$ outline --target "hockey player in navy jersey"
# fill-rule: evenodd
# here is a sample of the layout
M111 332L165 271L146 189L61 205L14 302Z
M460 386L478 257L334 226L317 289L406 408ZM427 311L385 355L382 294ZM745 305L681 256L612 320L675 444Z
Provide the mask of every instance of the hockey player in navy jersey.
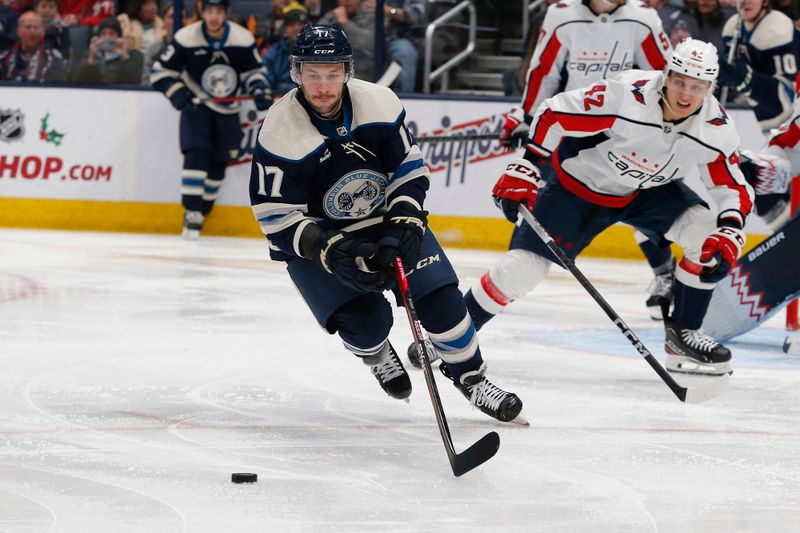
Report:
M393 257L400 257L407 269L409 285L420 320L444 360L443 369L461 392L480 410L501 421L512 421L522 411L520 398L495 386L487 379L476 334L458 287L456 274L428 226L424 203L430 177L421 152L404 123L405 110L392 90L353 78L352 48L339 26L307 25L301 31L291 53L291 77L298 86L269 109L260 132L251 172L250 195L253 211L266 237L272 259L285 262L290 277L321 326L331 334L338 333L346 348L364 361L389 396L400 399L410 396L412 383L387 337L393 321L391 306L381 292L395 286L390 264Z
M265 70L251 34L244 27L227 20L229 0L202 0L202 19L179 30L170 44L154 64L150 76L151 84L168 97L172 105L180 112L180 147L184 157L181 190L184 209L183 238L198 239L205 218L211 211L224 178L227 163L237 157L242 137L237 97L243 94L251 95L258 110L267 110L272 101Z
M678 243L686 253L676 270L675 311L666 322L666 367L672 371L706 374L731 373L731 352L700 329L715 283L724 278L739 256L745 239L742 228L751 209L753 193L739 169L736 149L739 142L734 126L711 92L718 72L717 50L710 43L689 39L676 47L664 72L632 70L588 88L569 91L545 100L534 116L524 158L511 161L493 189L493 197L508 219L516 222L518 205L525 204L571 258L576 256L606 227L621 221L638 228L653 241ZM543 280L555 258L528 225L523 223L512 238L511 249L464 296L475 325L478 329L514 300L520 298ZM718 208L714 212L680 180L695 165ZM557 177L542 189L539 173L531 161L552 154Z

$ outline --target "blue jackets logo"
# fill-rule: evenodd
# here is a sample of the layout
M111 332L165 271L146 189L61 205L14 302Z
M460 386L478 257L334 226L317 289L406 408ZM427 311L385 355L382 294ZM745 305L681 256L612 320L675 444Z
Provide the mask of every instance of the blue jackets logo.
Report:
M227 97L233 95L238 88L239 84L238 76L235 70L229 66L222 63L217 65L213 65L204 71L202 76L201 83L203 89L213 97Z
M326 214L333 219L359 219L367 216L384 202L385 190L388 184L387 177L372 170L361 169L349 173L344 176L326 193L324 203Z

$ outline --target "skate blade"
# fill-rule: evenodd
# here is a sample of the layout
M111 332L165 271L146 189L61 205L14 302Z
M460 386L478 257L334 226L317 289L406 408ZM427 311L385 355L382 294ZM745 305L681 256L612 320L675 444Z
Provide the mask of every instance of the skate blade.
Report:
M717 365L706 363L702 363L688 357L677 355L669 355L665 365L668 371L675 373L682 373L696 375L716 376L727 375L731 375L733 371L728 362Z
M507 423L514 424L526 427L530 427L530 422L520 413L518 416Z
M793 334L786 337L783 346L783 352L792 355L800 355L800 335Z

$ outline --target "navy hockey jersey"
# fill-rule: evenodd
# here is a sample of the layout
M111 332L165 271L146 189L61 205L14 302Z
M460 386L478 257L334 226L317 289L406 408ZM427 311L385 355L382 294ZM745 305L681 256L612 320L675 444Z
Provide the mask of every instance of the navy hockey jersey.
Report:
M199 99L235 97L243 93L251 93L255 87L267 87L266 71L256 48L253 36L240 25L227 21L222 39L216 41L207 36L204 22L200 21L189 25L178 31L170 44L153 65L150 75L150 82L158 90L169 96L176 90L185 87ZM214 111L225 114L238 114L238 102L220 103L208 102L204 104Z
M327 122L315 114L297 89L293 89L269 109L260 131L251 169L250 194L252 209L269 243L271 257L277 261L299 256L299 238L306 225L315 222L326 228L353 231L380 223L384 209L397 201L407 201L421 208L429 185L429 173L420 150L404 123L405 111L399 99L390 89L356 79L347 82L343 96L343 116L340 123Z
M795 79L797 75L797 64L800 59L800 36L791 19L781 12L771 10L748 32L737 15L732 16L726 23L723 29L723 38L728 48L738 25L740 34L735 56L746 60L753 69L752 80L749 93L742 95L745 101L753 106L757 118L762 129L767 130L778 126L791 115L795 89ZM720 58L727 58L728 50Z

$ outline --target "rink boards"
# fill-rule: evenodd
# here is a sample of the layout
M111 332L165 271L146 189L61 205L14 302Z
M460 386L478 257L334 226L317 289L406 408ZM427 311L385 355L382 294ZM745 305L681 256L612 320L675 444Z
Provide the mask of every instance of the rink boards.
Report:
M13 227L159 233L178 233L181 224L180 175L182 160L178 145L178 115L163 96L152 91L63 88L1 87L0 96L0 226ZM431 213L431 226L445 245L475 248L504 249L512 230L490 199L490 189L511 154L492 141L474 141L421 144L432 178L426 207ZM510 104L506 101L495 101L433 98L406 98L407 126L417 136L498 133ZM248 187L250 164L261 118L252 107L246 106L241 111L243 138L239 158L230 165L215 211L204 227L204 234L259 237L261 233L249 208ZM587 254L614 257L640 257L628 226L615 226L606 231L587 249ZM751 110L730 110L745 148L759 150L764 140ZM768 232L756 219L747 232L758 235ZM700 186L695 175L686 181Z

